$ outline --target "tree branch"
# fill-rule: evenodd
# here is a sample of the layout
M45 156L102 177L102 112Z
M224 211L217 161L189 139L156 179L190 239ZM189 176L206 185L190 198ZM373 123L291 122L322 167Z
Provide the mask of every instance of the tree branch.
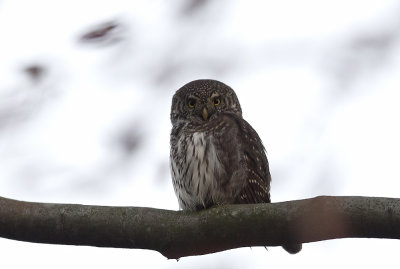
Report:
M339 238L400 238L400 199L367 197L337 197L321 196L310 199L268 204L234 205L221 206L198 212L188 212L136 207L114 207L22 202L0 197L0 237L30 242L124 248L134 248L156 250L168 258L179 258L185 256L207 254L234 248L249 246L278 246L289 243L304 243Z

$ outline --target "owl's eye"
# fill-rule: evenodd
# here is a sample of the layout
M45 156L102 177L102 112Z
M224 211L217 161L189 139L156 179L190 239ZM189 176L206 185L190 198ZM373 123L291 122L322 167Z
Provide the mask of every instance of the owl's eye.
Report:
M194 108L196 101L195 99L191 98L189 99L188 100L188 107L192 109L193 108Z
M221 101L220 98L217 97L216 99L215 97L213 101L215 106L216 106L220 105Z

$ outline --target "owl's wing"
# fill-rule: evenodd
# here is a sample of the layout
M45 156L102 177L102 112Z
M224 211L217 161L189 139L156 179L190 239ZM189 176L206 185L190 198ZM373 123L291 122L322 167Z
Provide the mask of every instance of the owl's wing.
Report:
M269 169L269 165L265 150L265 149L260 138L256 132L247 121L241 118L236 119L239 129L239 136L241 139L241 153L242 151L241 166L246 170L245 177L246 181L242 190L239 196L236 200L236 203L266 203L270 202L270 187L271 177Z
M232 203L265 203L270 202L270 196L269 192L271 179L268 162L262 142L255 130L245 120L233 113L225 113L220 118L219 122L214 125L214 134L216 150L220 162L224 167L225 173L219 179L220 184L226 191L230 192L229 196Z

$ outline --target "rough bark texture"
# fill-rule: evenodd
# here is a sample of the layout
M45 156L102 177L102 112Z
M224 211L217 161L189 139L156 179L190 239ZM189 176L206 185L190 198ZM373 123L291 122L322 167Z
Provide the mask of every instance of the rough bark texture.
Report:
M0 197L0 237L30 242L107 247L148 249L157 251L169 258L179 258L185 256L206 254L246 246L278 246L287 243L300 242L305 243L337 238L400 238L400 199L367 197L337 197L321 196L310 199L268 204L240 205L226 205L198 212L188 212L136 207L114 207L23 202Z

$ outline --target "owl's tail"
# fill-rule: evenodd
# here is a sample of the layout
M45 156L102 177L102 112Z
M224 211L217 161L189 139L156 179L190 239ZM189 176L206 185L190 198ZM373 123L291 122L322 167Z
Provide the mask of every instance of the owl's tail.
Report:
M287 252L291 254L295 254L301 251L302 247L302 244L287 244L289 245L284 245L282 246Z

